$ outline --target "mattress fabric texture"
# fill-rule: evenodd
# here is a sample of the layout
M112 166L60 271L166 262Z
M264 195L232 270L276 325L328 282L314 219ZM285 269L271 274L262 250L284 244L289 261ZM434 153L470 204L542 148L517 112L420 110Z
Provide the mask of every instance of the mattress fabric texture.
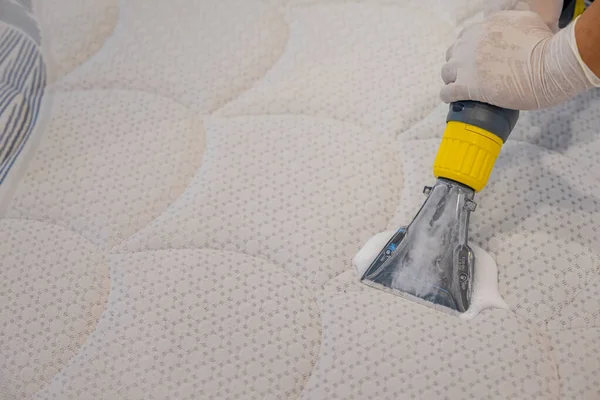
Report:
M447 108L438 98L445 52L463 26L481 16L480 0L171 0L0 0L0 399L600 399L600 91L592 91L554 109L525 113L502 151L487 188L477 197L478 207L471 221L471 241L489 252L498 263L500 291L511 310L487 310L470 322L358 284L350 259L373 234L408 223L423 200L421 186L432 183L431 167L444 126Z

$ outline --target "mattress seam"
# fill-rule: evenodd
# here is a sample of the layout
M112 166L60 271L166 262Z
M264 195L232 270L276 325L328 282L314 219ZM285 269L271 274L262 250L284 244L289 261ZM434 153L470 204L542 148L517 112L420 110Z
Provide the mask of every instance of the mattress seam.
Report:
M305 282L294 274L290 272L282 266L266 258L249 254L242 252L206 247L200 248L180 248L164 249L142 250L130 252L115 253L109 250L108 255L111 256L125 256L140 253L161 252L184 251L208 251L215 252L236 254L254 258L270 264L281 270L285 274L290 275L295 282L297 284L306 291L317 313L318 323L320 332L319 335L319 346L316 352L310 373L308 374L301 390L296 398L299 399L304 391L309 380L312 376L316 368L320 358L321 351L323 344L323 329L322 312L318 302L317 301L317 292L307 286Z
M78 347L77 351L67 360L63 364L61 369L42 385L32 396L32 398L38 396L40 392L44 391L52 382L58 376L62 373L81 352L88 344L91 338L98 329L99 323L102 319L104 315L108 310L107 306L108 304L108 300L111 294L113 286L112 283L112 276L110 264L109 263L108 274L108 288L106 298L104 301L103 308L102 312L97 319L93 330L89 332L85 339ZM100 252L105 256L108 254Z
M47 221L39 219L31 218L3 216L4 217L0 217L0 221L4 220L9 221L23 221L34 222L51 226L57 226L65 229L69 231L74 235L84 240L95 247L101 252L103 251L107 251L108 249L101 246L82 235L78 232L74 230L69 226L64 225L56 222L57 221Z
M589 326L569 327L570 328L553 329L549 329L543 332L540 333L544 334L548 334L560 332L574 331L595 330L600 330L600 325L596 324Z
M107 92L113 92L136 93L156 97L178 105L196 118L202 119L211 116L211 114L199 112L175 98L163 94L156 91L136 89L115 87L82 88L64 89L56 87L61 81L56 81L46 86L46 91L52 95L66 95L72 93L85 93L92 92L96 93Z
M110 34L103 38L102 45L97 52L88 57L84 62L77 65L62 76L57 78L55 75L55 70L54 66L57 64L52 56L53 44L53 40L42 40L42 44L40 45L40 49L45 59L51 62L46 62L47 66L48 75L52 81L52 84L59 82L66 77L70 75L77 70L83 65L88 63L91 58L103 49L108 39L113 36L121 14L121 8L117 0L114 8L111 4L106 9L116 8L116 14L115 23L112 27ZM44 20L43 18L45 6L43 1L38 1L33 4L33 12L38 20L38 24L41 30L44 26ZM82 12L69 19L70 21L77 20L82 16L88 15L86 12ZM48 90L51 85L47 85Z
M310 373L308 374L301 391L298 394L296 398L297 399L303 398L305 396L303 394L308 386L309 381L315 373L317 369L319 363L321 359L321 352L324 347L324 338L323 319L323 315L320 304L317 301L317 295L313 290L313 294L312 301L316 308L318 314L320 331L319 336L319 346L315 355L315 361L312 366Z
M54 379L57 376L61 373L82 350L98 328L99 322L106 311L109 297L113 286L111 283L112 279L110 264L108 261L108 254L105 249L99 246L77 232L69 228L59 224L51 223L44 221L23 218L3 217L0 221L25 221L38 223L51 226L57 226L63 228L79 238L87 242L96 248L99 254L101 254L105 260L108 266L108 280L109 284L106 297L103 306L103 310L99 317L95 320L94 329L87 334L85 340L78 347L77 352L62 364L62 368L55 374L41 385L39 389L33 394L35 395L46 388Z
M279 55L263 73L260 77L256 78L250 85L243 89L231 98L224 100L223 104L210 112L209 115L222 117L223 116L218 114L223 111L228 105L232 104L242 96L252 90L257 83L263 81L267 75L280 61L286 52L287 52L291 36L291 30L289 21L288 21L286 13L279 7L274 7L263 0L259 0L268 7L271 7L273 11L279 14L287 29L287 36L286 41Z
M558 398L560 398L563 393L563 389L562 377L561 377L559 364L557 360L556 354L554 350L554 345L550 335L545 335L541 332L541 336L545 338L549 344L550 350L549 348L550 355L555 363L556 365L556 375L558 382Z
M525 317L519 314L514 310L510 308L509 312L513 314L516 318L521 320L523 322L533 331L540 341L544 343L544 347L548 353L547 357L549 357L548 361L554 370L554 374L558 387L558 393L556 393L556 399L560 399L560 395L562 391L562 388L559 371L559 364L557 360L556 356L554 352L551 340L534 324L528 322Z

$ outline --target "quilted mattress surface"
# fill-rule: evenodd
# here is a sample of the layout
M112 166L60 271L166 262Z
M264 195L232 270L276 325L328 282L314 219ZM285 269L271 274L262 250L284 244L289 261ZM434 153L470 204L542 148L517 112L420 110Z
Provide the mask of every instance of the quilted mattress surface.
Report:
M511 310L488 310L469 322L358 284L350 259L372 235L408 222L422 201L421 186L432 183L431 167L445 122L446 107L438 98L445 52L463 25L480 16L480 2L469 0L201 0L0 0L0 389L0 399L600 399L600 92L592 91L556 108L524 114L503 151L471 222L471 241L489 252L498 263L500 290Z

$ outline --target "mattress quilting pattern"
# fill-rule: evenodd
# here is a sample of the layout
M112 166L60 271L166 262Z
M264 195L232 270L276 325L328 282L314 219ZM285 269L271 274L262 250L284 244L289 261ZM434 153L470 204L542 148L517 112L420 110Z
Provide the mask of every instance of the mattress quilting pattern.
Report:
M349 1L272 0L170 1L64 0L26 1L0 0L0 9L17 10L0 21L0 56L13 61L0 63L1 89L12 94L5 109L23 110L22 124L8 124L10 113L0 113L17 150L0 154L7 175L0 188L0 398L75 399L338 399L397 398L600 399L600 92L592 91L554 109L524 113L498 161L471 221L471 240L491 254L498 263L500 290L511 310L489 310L468 322L358 284L350 259L372 235L408 222L422 201L421 186L432 183L431 169L448 108L437 99L445 51L463 25L479 16L481 3L463 0ZM28 52L30 77L13 79L20 55Z

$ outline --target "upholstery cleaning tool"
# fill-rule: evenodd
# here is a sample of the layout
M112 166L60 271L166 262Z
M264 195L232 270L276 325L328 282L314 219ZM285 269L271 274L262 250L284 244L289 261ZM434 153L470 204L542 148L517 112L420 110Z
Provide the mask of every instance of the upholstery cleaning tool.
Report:
M564 0L563 5L562 12L559 19L559 26L561 29L565 27L580 15L586 10L586 3L590 3L593 1L579 0Z
M381 251L360 280L367 285L382 289L450 313L464 313L469 307L473 288L474 256L468 244L468 227L470 213L475 210L474 193L483 189L487 182L503 143L507 140L518 119L519 111L505 109L479 102L461 101L450 104L446 128L434 164L433 171L437 181L433 187L425 187L426 200L411 223L406 227L400 228Z

